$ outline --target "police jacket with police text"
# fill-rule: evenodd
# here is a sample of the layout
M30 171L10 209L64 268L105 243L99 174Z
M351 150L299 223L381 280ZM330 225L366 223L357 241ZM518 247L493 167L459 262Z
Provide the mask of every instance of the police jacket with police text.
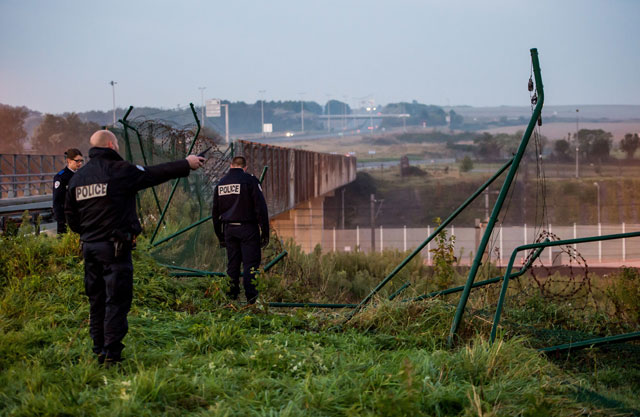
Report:
M263 236L269 236L269 225L267 205L259 182L255 176L248 174L241 168L231 168L227 174L221 179L214 189L212 215L215 233L220 241L224 240L222 225L226 223L255 223L259 225Z
M79 233L82 241L89 242L109 240L117 233L139 234L142 230L137 216L135 196L138 191L161 183L173 178L188 176L190 171L187 159L150 166L133 165L126 161L115 151L109 148L94 147L89 150L90 161L72 177L69 183L65 208L65 212L69 226L74 232Z
M66 223L65 216L65 200L67 191L67 187L70 180L74 173L70 168L66 167L54 176L53 193L53 211L55 220L59 223Z

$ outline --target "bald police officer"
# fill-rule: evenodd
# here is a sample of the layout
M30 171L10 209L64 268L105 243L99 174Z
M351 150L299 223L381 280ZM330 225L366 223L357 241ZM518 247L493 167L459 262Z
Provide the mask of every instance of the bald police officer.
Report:
M228 261L227 274L231 280L231 286L228 296L233 299L237 299L239 292L240 265L243 264L243 284L247 301L250 305L256 302L258 294L256 287L252 281L261 261L261 247L267 246L269 239L269 223L267 207L260 184L256 177L245 172L247 166L246 159L241 156L237 156L232 159L229 172L219 181L214 190L212 214L215 232L222 247L226 247Z
M134 239L142 230L136 213L135 196L138 191L175 178L188 176L190 172L202 166L204 159L190 154L186 159L152 166L133 165L123 160L118 153L119 148L117 138L109 130L99 130L90 137L89 162L71 178L68 188L65 211L69 227L80 235L85 263L84 288L90 303L90 332L93 342L93 351L98 357L98 362L107 365L122 361L123 340L128 330L127 316L132 302L133 272L131 253Z
M54 176L53 193L53 207L54 217L57 223L57 234L59 235L66 232L67 224L64 211L65 207L65 199L67 191L67 187L70 179L78 169L82 167L84 159L79 149L71 148L65 152L66 162L66 167Z

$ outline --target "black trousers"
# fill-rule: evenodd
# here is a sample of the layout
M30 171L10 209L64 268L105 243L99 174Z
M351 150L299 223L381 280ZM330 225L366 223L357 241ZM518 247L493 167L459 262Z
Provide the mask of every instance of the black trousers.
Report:
M120 360L124 346L121 342L128 331L127 315L130 309L133 295L133 268L131 254L131 248L126 245L116 259L114 249L114 242L107 241L103 242L84 242L83 247L83 254L85 262L85 291L90 303L90 334L93 341L93 351L97 354L104 354L108 358L115 360Z
M67 230L67 226L66 222L62 222L58 221L57 224L57 234L62 234L66 232Z
M227 274L231 279L231 286L229 294L229 298L236 299L239 293L239 284L240 268L242 263L243 269L243 284L247 301L249 304L253 304L257 298L258 294L256 287L252 281L256 272L259 268L261 260L260 237L259 225L248 223L239 225L229 224L225 224L225 239L228 261L227 270Z

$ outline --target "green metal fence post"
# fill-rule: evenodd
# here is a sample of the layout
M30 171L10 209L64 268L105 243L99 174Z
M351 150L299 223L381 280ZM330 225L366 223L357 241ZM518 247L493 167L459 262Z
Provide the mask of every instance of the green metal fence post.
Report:
M402 285L399 289L390 296L389 297L389 301L391 301L394 299L411 285L411 282L406 282L406 283Z
M123 122L124 128L125 154L128 162L133 163L133 157L130 143L130 139L128 133L127 127ZM141 207L140 198L139 194L137 192L135 197L136 201L136 205L139 213ZM125 114L124 118L128 117L133 108L131 105ZM119 121L122 123L122 120Z
M174 269L185 272L180 275L176 275L176 273L170 273L170 276L184 276L182 277L189 276L225 276L226 274L222 272L207 271L198 269L191 268L172 265L166 264L159 264L159 265L170 269Z
M286 307L290 308L295 307L304 307L325 308L352 308L356 306L356 304L339 304L317 303L304 303L282 302L270 302L267 304L271 307Z
M211 215L201 219L194 223L160 240L151 244L152 248L157 246L170 240L190 230L195 227L196 227L205 222L212 219Z
M288 252L285 250L279 254L272 260L263 268L263 271L266 272L270 269L277 263L287 255L288 255Z
M177 178L174 182L173 186L168 199L161 213L160 218L150 240L150 243L153 243L166 214L169 205L172 199L181 178ZM197 116L193 103L190 103L190 107L191 109L197 125L197 130L193 140L187 153L189 155L192 151L195 145L199 135L201 128L200 122Z
M513 251L504 276L500 294L496 309L494 320L492 327L490 338L490 343L493 343L495 339L497 331L497 327L501 313L508 286L509 281L509 277L518 252L517 249Z
M263 181L267 171L269 167L267 166L269 165L265 165L263 168L262 172L259 178L259 182L262 184Z
M516 154L511 167L501 189L494 207L486 229L478 248L463 291L453 320L448 338L448 346L452 346L464 312L470 291L492 232L503 204L523 156L531 135L540 116L544 101L544 95L537 50L534 48L530 50L538 99L533 113Z
M132 152L130 144L130 139L128 133L128 131L125 125L124 134L125 138L125 143L126 157L128 161L128 162L133 163L133 159ZM125 114L125 118L129 114L131 109L134 107L130 105L129 111Z
M554 346L538 349L538 351L546 353L557 352L567 350L589 348L602 345L606 345L636 340L640 339L640 332L629 333L592 339L577 342L573 342L566 344Z
M148 163L139 131L128 123L127 119L133 108L131 105L123 118L118 121L124 126L125 136L129 142L127 129L131 129L136 133L142 156L144 164L148 166ZM151 187L158 211L159 214L161 211L159 200L156 192L155 187Z

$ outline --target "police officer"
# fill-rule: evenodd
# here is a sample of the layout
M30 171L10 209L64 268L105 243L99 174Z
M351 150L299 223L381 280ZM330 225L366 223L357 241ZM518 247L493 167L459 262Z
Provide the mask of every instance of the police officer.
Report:
M228 296L233 299L237 299L239 292L239 285L240 265L243 264L243 284L248 304L254 304L259 293L252 281L261 261L261 246L265 247L269 240L269 224L267 207L260 184L256 177L245 172L247 166L246 159L241 156L237 156L232 159L229 172L219 181L214 190L212 214L215 232L219 240L221 247L226 247L228 261L227 274L231 279L231 286Z
M57 234L59 235L65 233L67 225L64 210L67 188L69 181L76 171L83 166L84 160L82 154L78 149L70 148L65 152L66 162L66 167L54 176L53 193L53 207L54 217L57 223Z
M133 272L131 253L134 239L142 230L137 216L135 198L137 191L159 184L173 178L186 177L190 172L202 166L204 159L191 154L186 159L147 167L131 164L123 160L118 153L119 148L117 138L109 130L99 130L90 137L89 162L70 180L67 194L65 211L70 228L79 234L83 245L83 255L85 263L84 288L90 303L90 332L93 342L93 352L98 355L98 362L107 365L122 361L121 353L124 347L122 341L128 330L127 316L132 302Z

